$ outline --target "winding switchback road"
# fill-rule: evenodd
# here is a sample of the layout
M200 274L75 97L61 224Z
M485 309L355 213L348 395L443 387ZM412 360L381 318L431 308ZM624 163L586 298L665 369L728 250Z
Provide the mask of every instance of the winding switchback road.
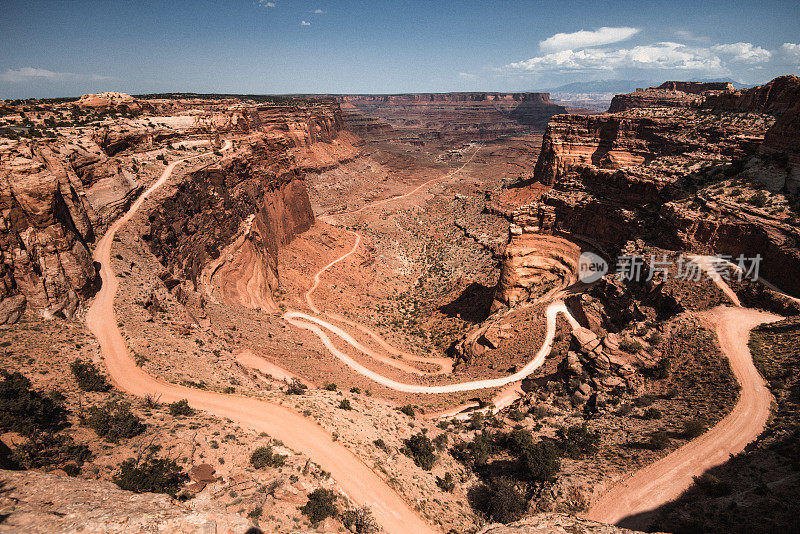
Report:
M699 314L714 326L722 352L727 356L732 371L741 387L739 399L732 411L709 431L658 461L636 472L629 478L613 486L596 501L585 515L588 519L608 523L622 523L629 528L647 528L655 509L679 497L693 482L693 478L727 461L731 455L739 453L764 430L773 398L764 380L755 368L748 345L750 330L763 323L779 320L780 316L756 310L740 307L738 298L725 281L714 271L709 257L696 256L692 259L708 272L714 282L737 307L720 306Z
M99 262L102 285L87 313L86 324L97 338L110 378L119 389L140 397L151 395L160 397L163 402L172 402L186 398L192 407L232 420L283 441L288 446L307 455L324 469L330 472L342 490L357 504L370 507L376 520L385 531L392 534L405 534L409 532L431 534L438 532L418 515L388 484L345 447L335 442L329 434L314 422L285 407L248 397L224 394L176 385L150 375L136 365L118 327L113 301L119 284L111 264L111 250L116 232L133 217L147 197L167 181L176 166L184 161L209 154L207 153L173 162L166 167L161 177L137 199L125 215L110 226L105 235L98 241L94 254L95 260ZM223 151L231 148L231 141L226 141Z

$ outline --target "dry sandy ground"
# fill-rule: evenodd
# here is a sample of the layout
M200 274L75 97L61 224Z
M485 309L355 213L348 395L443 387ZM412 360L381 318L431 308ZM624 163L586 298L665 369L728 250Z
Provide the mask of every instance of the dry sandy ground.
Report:
M291 447L307 454L332 474L334 478L350 498L361 505L369 506L380 525L389 533L420 532L436 532L389 486L350 451L333 441L330 435L315 423L286 408L251 398L200 390L172 384L149 375L136 365L118 328L114 308L114 297L119 283L111 266L111 251L114 235L137 211L148 195L164 184L169 178L176 165L184 160L179 160L167 166L161 178L146 191L131 207L125 216L116 221L98 243L95 252L95 258L100 264L103 284L87 314L87 326L98 338L109 375L118 388L138 396L159 395L164 402L172 402L185 398L195 408L228 418L282 440ZM230 148L231 142L226 142L225 149Z
M699 315L715 327L722 352L727 356L732 370L741 387L740 398L732 411L709 431L660 460L635 473L632 477L617 484L599 498L584 516L589 519L609 523L617 523L624 519L627 527L646 528L651 520L650 513L660 506L675 499L693 483L694 477L727 461L731 456L740 452L764 430L773 398L764 380L754 366L748 343L751 329L765 322L779 320L780 316L756 310L741 308L735 294L718 274L711 278L737 307L720 306ZM697 257L693 259L711 274L712 270L709 257Z

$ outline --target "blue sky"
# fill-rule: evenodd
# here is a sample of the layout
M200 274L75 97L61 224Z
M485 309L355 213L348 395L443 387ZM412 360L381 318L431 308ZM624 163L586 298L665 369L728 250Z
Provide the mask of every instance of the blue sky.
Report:
M302 93L415 92L476 90L521 91L543 89L574 81L618 79L647 80L729 78L749 84L767 81L776 75L800 72L800 2L680 1L590 2L273 0L121 1L4 1L0 10L0 98L71 96L111 89L132 93L178 91L248 93Z

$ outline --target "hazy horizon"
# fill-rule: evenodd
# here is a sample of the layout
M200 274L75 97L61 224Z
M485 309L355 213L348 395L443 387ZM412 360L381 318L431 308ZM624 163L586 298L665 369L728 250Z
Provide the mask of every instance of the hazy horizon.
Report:
M566 2L553 9L552 3L463 1L442 5L416 1L399 2L242 0L225 3L210 2L135 3L84 1L66 3L8 1L0 25L0 98L72 97L102 91L119 91L133 94L179 92L243 94L380 94L468 91L520 92L548 90L568 83L607 80L668 80L731 79L746 85L763 83L779 75L800 73L800 4L779 0L766 6L742 2L712 2L701 6L685 0L668 4L644 1L602 5L586 2Z

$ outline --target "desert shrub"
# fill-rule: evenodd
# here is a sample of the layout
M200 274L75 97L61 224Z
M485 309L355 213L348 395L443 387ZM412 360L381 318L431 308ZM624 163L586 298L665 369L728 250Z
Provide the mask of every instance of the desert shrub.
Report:
M433 443L437 450L440 451L444 450L447 446L449 441L449 437L446 433L442 433L433 438Z
M652 450L661 450L665 449L669 446L670 442L669 437L666 432L656 432L652 434L647 444L648 448Z
M263 513L262 508L255 508L248 512L246 516L250 519L255 521L259 519Z
M514 482L506 478L493 478L488 483L475 485L468 491L468 499L473 508L488 519L496 522L507 523L519 520L525 512L527 507L527 500L525 496L516 486Z
M534 482L550 482L560 470L560 452L558 448L551 440L541 440L534 443L528 431L513 431L511 439L515 442L512 450L518 455L519 473L522 478Z
M684 437L691 439L698 437L704 433L706 429L705 423L701 420L696 418L684 421L683 426L683 433Z
M27 469L59 467L69 463L79 466L91 457L91 452L86 445L75 443L71 436L64 434L56 434L48 432L32 432L27 441L16 448L12 455L12 460L17 464Z
M373 444L377 447L383 450L388 452L389 450L388 446L386 444L383 439L379 438L375 440L374 440Z
M286 456L284 455L275 454L270 446L261 446L254 450L250 458L250 462L253 467L257 469L262 469L266 467L280 467L284 465Z
M292 395L300 395L304 394L307 387L306 385L302 383L299 379L295 378L287 385L287 389L286 393Z
M619 342L619 347L620 349L631 354L635 354L641 351L643 347L640 342L633 340L629 340L625 339Z
M176 416L189 416L194 414L194 410L189 405L187 399L183 399L169 404L169 410L171 415Z
M748 203L752 206L761 208L765 206L768 199L766 195L763 191L758 191L748 199Z
M378 531L378 526L368 507L347 510L341 514L340 518L345 527L352 532L359 534L371 534Z
M337 391L338 387L335 383L326 383L323 388L324 389L328 391Z
M652 371L653 378L660 379L665 379L669 378L671 369L671 359L665 357L658 360L657 364Z
M455 487L454 477L450 472L446 472L444 477L436 477L436 483L439 488L447 492L452 493Z
M411 405L404 405L398 410L402 413L410 417L415 417L415 410L413 406Z
M347 399L343 399L340 403L338 407L339 408L345 410L352 410L352 406L349 400Z
M562 428L557 431L557 442L560 449L570 458L577 459L596 453L600 442L600 433L597 431L593 432L588 430L586 424L572 426L566 429Z
M510 411L508 416L512 421L519 422L525 419L525 413L520 410L516 409Z
M10 373L0 371L2 378L0 382L0 430L17 432L24 435L28 435L34 431L55 431L64 428L67 424L67 412L59 400L51 396L45 396L30 387L31 383L29 379L18 372Z
M663 416L662 412L658 409L654 407L650 407L642 413L642 418L648 420L652 420L661 419Z
M484 431L474 437L473 442L460 442L453 446L450 451L452 456L459 461L474 468L478 468L484 466L488 463L490 457L495 453L496 449L494 437L490 432Z
M706 494L712 497L720 497L732 494L733 492L733 487L728 483L709 473L706 473L702 475L693 477L695 485Z
M302 513L308 517L313 525L328 518L336 515L338 511L335 503L337 498L336 494L332 490L319 488L308 495L308 500L306 504L299 508Z
M402 452L413 459L416 465L427 471L431 470L437 459L434 446L430 439L422 433L418 433L405 440Z
M485 417L482 412L473 412L470 417L470 428L473 430L478 430L482 428Z
M91 392L103 392L108 391L111 387L107 382L105 378L93 363L79 359L76 359L71 363L70 368L72 373L75 378L79 388L84 391Z
M143 462L132 459L125 460L120 466L120 471L112 477L112 481L121 489L138 493L148 492L169 494L174 497L180 488L189 478L181 469L174 460L163 458L157 458L150 454Z
M89 409L88 414L85 420L85 424L97 432L99 436L112 443L117 443L121 439L131 438L144 432L147 426L142 423L141 419L131 412L129 404L125 403L120 404L114 403L109 403L103 407L93 407Z

